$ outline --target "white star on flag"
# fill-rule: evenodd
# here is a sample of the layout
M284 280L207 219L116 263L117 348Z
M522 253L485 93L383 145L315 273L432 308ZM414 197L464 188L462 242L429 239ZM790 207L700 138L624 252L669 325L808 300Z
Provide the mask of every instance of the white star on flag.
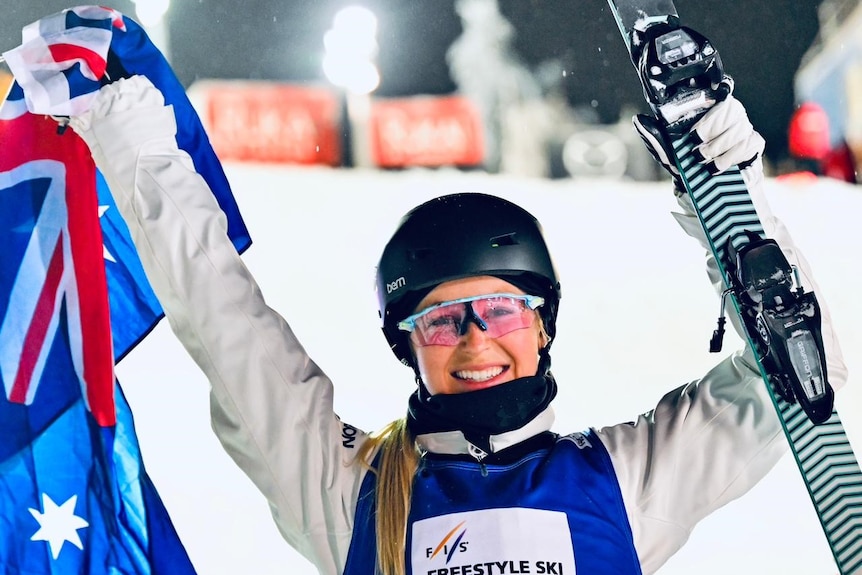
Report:
M103 257L107 260L116 263L115 259L103 243ZM98 208L98 215L100 219L110 207L106 205L100 205Z
M77 530L88 526L90 524L82 518L75 515L74 511L77 499L77 494L71 497L59 507L46 493L42 493L42 505L45 512L41 513L37 509L29 508L30 512L40 525L39 530L31 536L31 541L48 541L54 559L57 560L63 544L67 541L79 548L83 549L82 543L78 535Z

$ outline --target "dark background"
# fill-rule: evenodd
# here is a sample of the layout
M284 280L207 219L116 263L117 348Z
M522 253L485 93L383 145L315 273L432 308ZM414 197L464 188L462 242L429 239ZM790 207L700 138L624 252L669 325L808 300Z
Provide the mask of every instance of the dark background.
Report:
M168 16L171 60L180 79L186 87L199 78L267 79L300 82L326 82L322 74L323 34L331 25L334 12L351 2L344 0L232 0L173 0ZM816 9L821 0L712 1L676 0L682 22L706 35L718 48L727 70L736 80L736 96L744 102L755 125L768 141L767 156L776 163L786 157L786 127L794 107L793 78L802 56L814 40L818 29ZM501 12L515 26L515 50L531 69L548 60L557 59L566 71L564 86L571 105L592 107L602 122L617 122L622 105L636 106L645 111L640 86L629 61L622 40L605 0L499 0ZM449 93L455 90L445 59L446 49L462 30L453 0L366 0L359 2L378 14L379 69L382 77L377 96ZM7 50L19 44L21 26L74 4L49 0L1 0L3 7L0 22L0 50ZM134 7L129 1L102 2L134 18Z

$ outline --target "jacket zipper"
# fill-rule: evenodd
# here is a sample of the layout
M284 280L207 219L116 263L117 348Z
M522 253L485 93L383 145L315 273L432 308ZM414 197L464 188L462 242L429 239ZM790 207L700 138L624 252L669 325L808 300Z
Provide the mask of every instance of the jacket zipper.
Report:
M483 461L488 455L488 453L473 444L468 442L468 451L471 456L476 459L479 464L481 475L486 478L488 474L487 468Z

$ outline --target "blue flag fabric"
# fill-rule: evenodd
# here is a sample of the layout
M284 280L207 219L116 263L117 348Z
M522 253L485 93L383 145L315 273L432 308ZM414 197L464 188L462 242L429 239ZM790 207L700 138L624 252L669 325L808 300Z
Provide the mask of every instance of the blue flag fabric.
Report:
M119 362L140 341L149 333L163 315L161 307L147 280L127 227L118 210L110 193L107 183L97 170L96 175L96 188L99 206L108 290L110 303L110 314L115 360Z
M243 252L251 243L248 231L241 217L220 162L215 154L200 120L182 86L162 54L149 40L144 30L132 20L124 17L125 31L115 27L107 61L107 72L112 79L144 74L164 96L166 104L173 106L177 127L177 143L179 148L189 153L197 171L206 181L227 218L228 234L238 251Z
M150 331L163 314L144 274L125 225L83 142L70 130L58 134L57 122L31 110L30 98L17 82L0 109L0 280L0 380L4 389L0 404L0 570L5 575L58 574L191 574L195 572L163 505L144 468L131 413L113 373L113 365ZM223 172L190 103L168 65L137 24L110 9L81 6L25 28L23 47L50 52L55 68L34 71L37 84L52 87L51 106L64 106L65 101L85 97L106 80L134 74L146 75L162 90L178 117L178 139L212 189L227 216L229 235L240 252L251 243ZM68 42L66 33L83 27L100 31L92 47L78 41ZM17 81L20 68L12 68Z

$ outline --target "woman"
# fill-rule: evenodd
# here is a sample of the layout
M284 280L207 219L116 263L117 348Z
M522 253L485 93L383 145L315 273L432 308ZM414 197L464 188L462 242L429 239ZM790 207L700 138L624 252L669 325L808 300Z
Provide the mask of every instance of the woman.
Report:
M408 214L385 248L377 272L383 331L396 356L414 369L417 385L405 417L372 436L341 422L332 410L332 383L308 357L284 320L266 305L254 281L226 237L223 218L187 155L176 149L174 117L158 91L143 77L135 77L104 86L92 109L69 123L87 142L130 229L149 278L175 332L210 380L213 426L225 448L266 497L281 535L324 573L483 575L526 573L651 573L680 547L698 520L746 491L768 471L786 449L781 429L749 351L728 357L698 381L671 392L653 410L630 423L563 436L550 432L556 384L549 369L560 286L538 224L528 213L504 200L479 194L461 194L430 201ZM804 285L814 287L807 268L762 199L761 139L752 129L740 104L730 96L696 125L704 158L718 169L741 163L768 235L777 239L801 270ZM824 334L833 386L841 385L846 374L824 309ZM680 221L688 232L704 242L691 207L682 196Z

